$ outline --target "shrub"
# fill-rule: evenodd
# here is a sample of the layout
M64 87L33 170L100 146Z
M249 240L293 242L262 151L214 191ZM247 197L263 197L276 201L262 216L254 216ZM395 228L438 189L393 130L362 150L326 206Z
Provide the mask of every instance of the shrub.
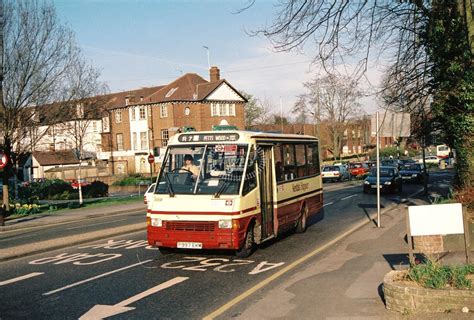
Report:
M70 209L75 209L81 207L80 203L78 202L69 202L67 206Z
M426 264L420 264L410 267L408 274L408 278L424 287L437 289L444 288L448 286L460 289L472 289L472 282L467 277L468 274L474 273L474 265L470 264L457 266L458 265L441 265L431 260L427 260Z
M84 197L88 198L99 197L104 197L108 196L108 186L107 184L100 181L95 181L90 184L83 187L82 189Z
M142 176L140 175L130 175L132 176L128 176L120 180L115 181L112 185L117 186L133 186L145 182L146 185L148 182L148 180Z
M66 192L72 192L73 190L72 186L69 183L59 179L53 180L46 180L38 182L33 182L19 188L19 194L20 198L28 202L33 202L39 199L55 200L62 199L61 195Z
M14 214L21 215L27 215L37 213L41 211L41 209L39 205L35 204L24 204L16 203L14 207L12 208L14 213Z

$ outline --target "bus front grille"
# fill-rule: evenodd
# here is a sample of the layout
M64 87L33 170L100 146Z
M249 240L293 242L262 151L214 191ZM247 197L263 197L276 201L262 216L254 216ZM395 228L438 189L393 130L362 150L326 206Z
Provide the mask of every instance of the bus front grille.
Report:
M216 222L196 221L166 221L165 224L166 230L190 231L214 231L216 226Z

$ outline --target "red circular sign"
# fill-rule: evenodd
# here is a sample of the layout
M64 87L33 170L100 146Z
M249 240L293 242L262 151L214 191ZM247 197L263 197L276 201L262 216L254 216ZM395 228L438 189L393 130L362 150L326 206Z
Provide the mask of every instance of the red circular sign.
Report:
M150 164L154 163L155 160L153 155L151 153L148 157L148 161Z
M4 168L8 162L8 156L7 158L6 154L1 154L0 163L0 168Z

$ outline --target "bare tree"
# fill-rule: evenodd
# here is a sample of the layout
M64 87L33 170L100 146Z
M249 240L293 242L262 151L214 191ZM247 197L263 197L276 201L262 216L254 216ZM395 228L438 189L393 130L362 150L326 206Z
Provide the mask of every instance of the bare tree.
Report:
M76 44L73 32L60 23L56 15L54 6L48 2L38 0L22 1L6 0L4 8L4 62L3 67L4 77L3 106L2 110L4 115L1 124L1 133L3 137L3 151L15 164L19 153L27 151L22 147L26 145L23 140L30 130L23 130L27 128L35 128L46 119L48 125L63 121L67 116L68 108L61 108L87 95L95 93L95 86L98 82L98 72L90 67L86 67L79 48ZM9 177L13 175L12 164L5 169L3 179L4 195L8 193L7 189ZM3 199L6 204L8 209L8 199ZM38 136L44 133L38 131Z
M341 65L353 65L348 68L357 77L365 74L369 61L377 61L382 58L387 66L391 64L383 94L390 92L389 107L411 112L413 114L424 114L431 124L444 123L443 132L447 143L458 150L456 169L456 182L460 187L472 184L470 177L474 173L472 148L473 134L470 107L472 103L469 97L472 90L472 67L474 60L474 25L472 0L414 0L410 1L376 0L359 1L343 0L338 1L316 0L307 1L293 0L279 1L278 12L274 23L254 32L268 37L277 51L292 51L301 49L308 44L316 45L313 63L320 63L330 73L335 73ZM430 114L433 110L434 117Z
M316 132L321 140L326 140L321 137L321 126L324 125L328 138L328 144L324 146L333 154L335 158L340 157L342 150L344 139L344 134L347 128L349 120L359 117L362 112L358 99L363 95L358 88L357 81L348 77L329 75L324 77L318 78L304 84L309 92L304 95L301 95L293 110L295 112L306 113L310 115L314 124L317 128Z

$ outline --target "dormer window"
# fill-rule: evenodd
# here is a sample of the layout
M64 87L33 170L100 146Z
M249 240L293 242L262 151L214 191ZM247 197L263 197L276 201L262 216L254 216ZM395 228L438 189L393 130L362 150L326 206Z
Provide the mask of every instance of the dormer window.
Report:
M126 98L125 99L125 105L128 106L130 101L128 97Z

